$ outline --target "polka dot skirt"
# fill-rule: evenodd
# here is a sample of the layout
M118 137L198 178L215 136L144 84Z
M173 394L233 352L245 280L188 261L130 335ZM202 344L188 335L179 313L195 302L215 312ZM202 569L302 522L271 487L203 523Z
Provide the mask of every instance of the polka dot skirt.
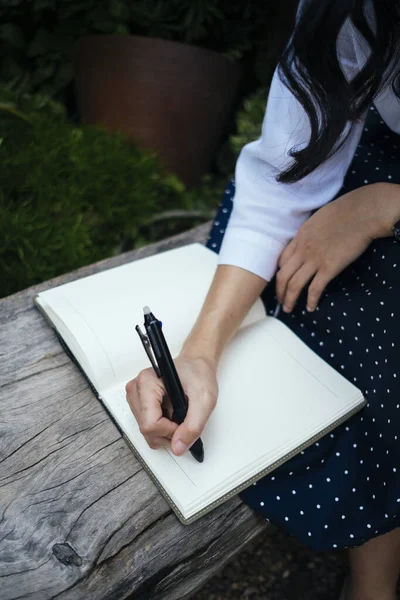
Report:
M292 314L281 313L278 317L327 362L362 390L367 400L367 405L360 413L259 481L240 493L241 499L266 519L281 527L316 550L329 550L357 546L375 536L380 535L400 526L400 306L400 244L391 238L375 240L363 255L330 283L316 312L306 312L306 289L302 294ZM371 108L360 143L339 195L368 183L383 181L400 183L400 138L386 127L376 110ZM210 234L207 246L218 253L228 221L234 196L234 181L227 186ZM271 281L262 296L268 313L272 314L276 306L275 281Z

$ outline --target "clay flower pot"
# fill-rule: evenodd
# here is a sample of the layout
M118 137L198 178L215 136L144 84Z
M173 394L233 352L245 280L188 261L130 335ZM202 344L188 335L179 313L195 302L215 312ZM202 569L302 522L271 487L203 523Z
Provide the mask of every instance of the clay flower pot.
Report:
M211 165L222 134L233 109L242 71L240 64L225 57L218 53L182 43L137 36L100 35L82 38L78 43L76 66L76 81L79 107L83 121L90 124L103 124L112 131L122 131L141 147L156 151L164 165L179 176L189 186L196 184Z

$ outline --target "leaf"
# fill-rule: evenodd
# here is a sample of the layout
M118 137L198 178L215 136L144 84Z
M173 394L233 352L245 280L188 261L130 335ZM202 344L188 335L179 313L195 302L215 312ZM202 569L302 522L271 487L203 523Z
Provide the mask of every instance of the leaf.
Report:
M127 23L129 20L130 12L126 2L119 0L112 0L109 4L109 13L111 17L120 23Z
M50 32L43 28L39 28L36 32L31 42L28 47L27 52L27 57L32 58L44 55L48 50L49 44L51 37Z
M2 2L3 6L10 7L16 7L22 4L23 0L2 0Z
M168 174L164 179L164 183L166 186L170 188L174 191L178 193L183 193L185 190L185 186L184 184L176 175L172 174Z
M33 5L33 11L36 12L46 9L52 10L56 11L56 0L34 0Z
M79 2L75 1L67 4L62 5L58 10L58 14L61 21L66 19L79 13L86 13L89 9L92 3L90 2Z
M25 94L20 99L20 104L23 108L26 113L36 112L42 110L47 104L49 100L47 97L42 94L36 94L33 96Z
M113 21L109 14L105 8L101 6L97 6L89 15L89 19L92 24L95 31L102 33L112 33L114 26Z
M121 25L117 25L114 30L113 33L117 35L130 35L130 31L128 27L120 24Z
M56 66L55 62L46 62L44 61L39 63L39 66L34 70L31 81L35 87L45 81L51 78L55 71Z
M61 103L54 100L49 97L46 97L46 101L43 107L45 107L48 114L57 119L65 119L66 115L66 110L65 105Z
M7 56L3 58L0 64L0 74L2 79L9 81L13 80L17 80L23 78L25 74L25 72L21 65L13 57Z
M57 91L54 85L51 80L47 80L45 83L40 85L40 93L50 98L52 98L56 95Z
M10 114L28 122L30 122L30 118L26 115L17 109L16 106L10 103L1 103L0 101L0 111L8 112Z
M0 39L17 48L22 49L25 45L25 39L21 28L11 23L6 23L0 26Z
M65 62L57 69L54 81L55 88L58 90L62 90L73 80L74 74L74 68L72 62Z

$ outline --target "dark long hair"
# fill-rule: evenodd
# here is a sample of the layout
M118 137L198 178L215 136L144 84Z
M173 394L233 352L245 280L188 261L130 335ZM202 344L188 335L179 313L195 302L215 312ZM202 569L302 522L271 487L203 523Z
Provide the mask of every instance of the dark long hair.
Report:
M348 123L357 121L368 107L376 95L389 80L395 81L396 65L400 55L400 0L308 0L300 12L293 34L279 62L279 75L304 108L310 120L311 135L308 147L291 149L290 154L295 160L277 179L284 183L291 183L299 180L313 171L341 147L349 132L345 134ZM349 17L358 34L365 39L371 50L370 57L361 71L349 82L342 71L337 54L337 38L344 23ZM367 4L375 11L375 24L366 16Z

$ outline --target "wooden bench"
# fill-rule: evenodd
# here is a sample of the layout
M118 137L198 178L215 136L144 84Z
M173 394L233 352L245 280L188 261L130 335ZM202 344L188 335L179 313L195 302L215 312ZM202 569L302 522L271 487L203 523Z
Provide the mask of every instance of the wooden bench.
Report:
M95 600L105 599L168 600L187 599L267 525L236 497L190 526L183 526L140 466L81 374L62 349L55 335L32 303L33 294L44 289L172 248L190 243L205 241L209 224L205 224L178 236L92 265L3 299L0 304L0 596L2 600L30 599Z

